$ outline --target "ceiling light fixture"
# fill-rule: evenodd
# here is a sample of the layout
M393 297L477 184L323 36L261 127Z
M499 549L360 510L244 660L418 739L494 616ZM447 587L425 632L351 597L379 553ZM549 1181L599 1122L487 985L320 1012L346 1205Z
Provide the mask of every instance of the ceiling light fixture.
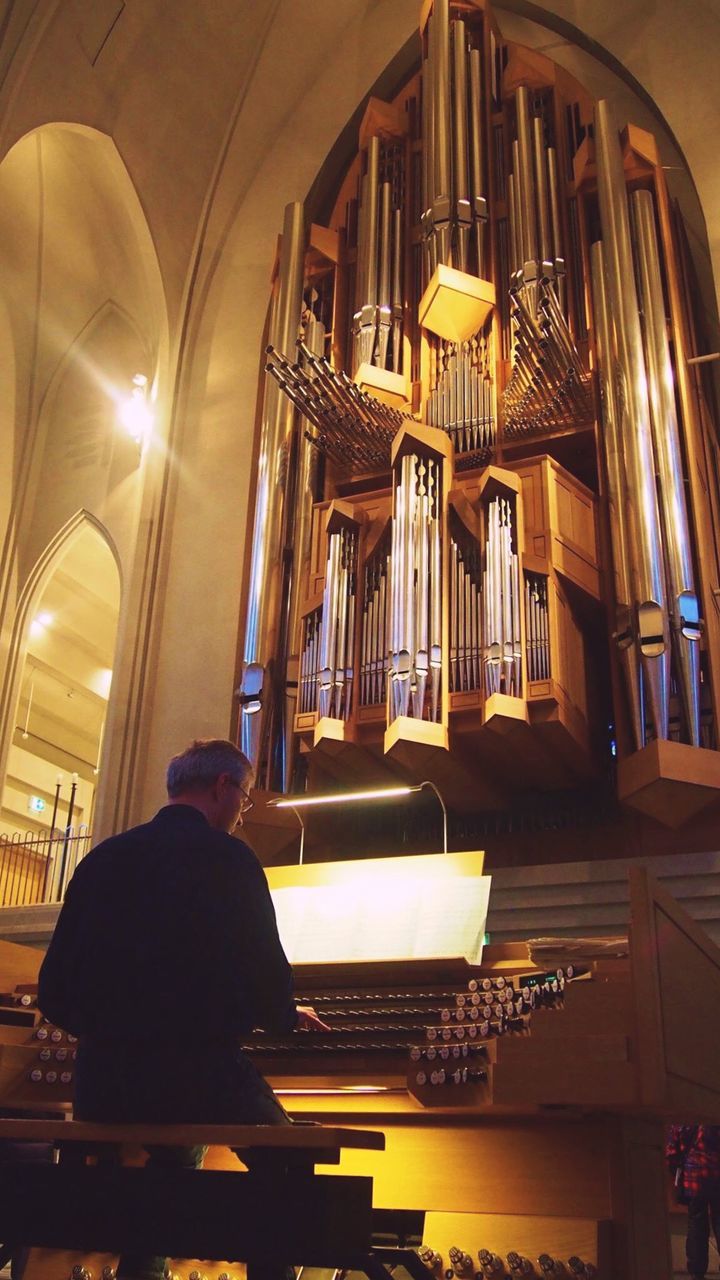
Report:
M48 627L53 623L53 615L46 611L42 611L31 621L29 631L31 637L36 638L43 634Z
M119 400L117 406L117 419L141 449L152 428L154 421L154 416L148 404L148 380L146 375L137 373L132 380L133 386L129 397Z

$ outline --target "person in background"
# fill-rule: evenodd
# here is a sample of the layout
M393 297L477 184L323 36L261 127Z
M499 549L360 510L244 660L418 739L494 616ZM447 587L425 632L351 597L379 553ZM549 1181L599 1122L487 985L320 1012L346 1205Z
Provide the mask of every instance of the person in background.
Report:
M720 1126L706 1125L675 1125L669 1131L665 1154L669 1170L674 1179L678 1203L685 1204L688 1212L686 1247L688 1274L696 1280L704 1280L709 1263L709 1240L711 1226L719 1252L720 1248Z
M295 1005L291 970L279 939L274 909L263 869L249 846L231 835L250 806L251 764L229 740L198 740L170 761L167 772L168 802L151 821L103 841L80 862L70 884L39 978L38 1005L51 1022L79 1037L74 1116L87 1121L131 1123L288 1124L292 1122L273 1091L240 1048L244 1037L257 1027L279 1034L326 1029L312 1009ZM119 1280L163 1280L164 1257L122 1257L118 1269ZM150 1163L197 1168L202 1162L205 1148L159 1147L150 1150Z

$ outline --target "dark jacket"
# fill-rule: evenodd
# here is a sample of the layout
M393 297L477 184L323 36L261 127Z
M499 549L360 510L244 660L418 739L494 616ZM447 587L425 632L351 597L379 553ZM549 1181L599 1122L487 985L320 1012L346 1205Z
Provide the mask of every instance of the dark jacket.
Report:
M80 863L70 883L50 946L40 971L38 1003L46 1018L73 1034L103 1039L214 1042L233 1042L258 1026L277 1033L293 1030L296 1020L291 971L279 940L274 909L263 870L248 845L210 827L203 814L188 805L173 805L162 808L152 821L101 843Z

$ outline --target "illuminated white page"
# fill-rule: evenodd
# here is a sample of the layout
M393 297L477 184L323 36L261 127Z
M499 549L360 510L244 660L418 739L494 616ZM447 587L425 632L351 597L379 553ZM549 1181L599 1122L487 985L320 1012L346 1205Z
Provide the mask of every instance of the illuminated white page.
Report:
M470 964L480 963L488 909L490 878L482 875L483 854L476 853L414 856L293 867L269 868L267 872L278 920L279 931L286 953L292 964L339 963L357 961L424 960L464 958Z

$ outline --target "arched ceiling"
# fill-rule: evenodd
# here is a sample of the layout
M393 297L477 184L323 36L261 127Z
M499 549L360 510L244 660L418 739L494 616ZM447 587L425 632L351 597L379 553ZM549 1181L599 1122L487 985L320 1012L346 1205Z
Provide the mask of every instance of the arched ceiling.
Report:
M364 62L373 63L372 45L383 41L387 63L415 29L419 4L413 0L310 0L300 7L292 0L274 0L263 6L248 0L215 0L209 5L190 0L146 0L140 5L118 0L64 0L5 0L0 6L0 73L7 71L0 93L0 145L5 149L41 120L76 119L113 136L145 205L173 306L180 303L190 263L234 127L242 123L245 187L261 169L269 144L283 132L302 95L334 58L340 41L352 41L361 82ZM641 0L629 7L620 0L590 5L584 0L548 0L541 5L521 0L499 0L495 8L543 22L565 39L577 33L585 46L623 70L655 102L683 151L703 202L714 261L720 251L720 192L711 139L718 136L720 108L716 69L720 16L714 3ZM346 118L333 119L336 102L328 98L318 129L331 119L337 134ZM252 85L255 121L240 118ZM303 148L308 121L296 144Z

